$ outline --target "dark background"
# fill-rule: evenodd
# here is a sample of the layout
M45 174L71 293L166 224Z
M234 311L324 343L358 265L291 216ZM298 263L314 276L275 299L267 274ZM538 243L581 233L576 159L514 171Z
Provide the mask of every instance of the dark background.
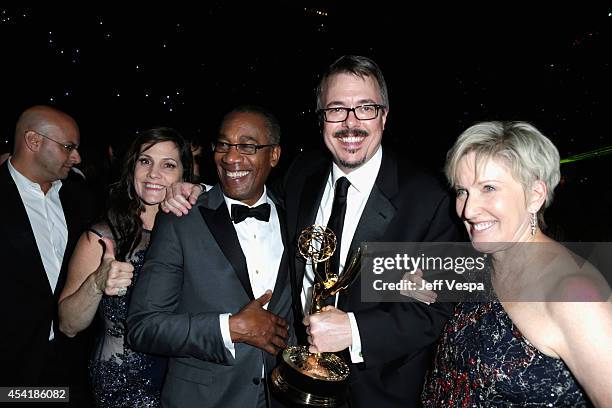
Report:
M240 103L257 103L268 107L279 116L283 130L283 159L276 178L299 151L323 145L314 111L317 76L340 55L352 53L370 56L382 67L390 92L390 112L383 144L437 172L449 147L465 127L482 120L525 120L534 124L557 145L563 158L612 145L609 128L612 33L612 5L604 3L587 8L551 4L540 9L525 5L492 6L436 3L420 4L381 1L359 2L254 1L246 3L214 1L191 6L146 3L139 7L87 5L75 6L0 7L0 52L3 72L0 125L0 145L7 150L19 112L34 104L51 104L71 114L80 122L85 171L94 173L109 144L126 145L137 131L156 125L174 126L188 137L211 141L223 112ZM612 186L609 169L612 157L602 155L562 165L563 179L547 218L558 238L570 241L612 241ZM209 168L204 179L214 183L214 171Z

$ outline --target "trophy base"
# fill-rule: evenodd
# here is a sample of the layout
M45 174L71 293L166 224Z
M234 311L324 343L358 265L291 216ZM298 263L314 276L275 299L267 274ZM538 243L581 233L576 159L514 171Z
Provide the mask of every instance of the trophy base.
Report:
M283 362L273 370L271 377L272 389L278 398L293 405L315 407L340 407L346 402L347 396L349 367L337 356L330 353L315 354L308 352L306 346L288 347L283 353Z

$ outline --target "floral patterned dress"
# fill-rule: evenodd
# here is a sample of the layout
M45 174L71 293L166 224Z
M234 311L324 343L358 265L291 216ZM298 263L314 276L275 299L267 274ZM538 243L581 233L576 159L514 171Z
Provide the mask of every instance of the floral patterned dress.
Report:
M125 296L111 296L103 295L98 310L101 323L101 331L98 336L90 364L90 372L95 400L98 407L110 407L114 408L125 407L135 408L160 406L160 393L167 366L167 358L145 354L132 350L125 341L126 320L132 289L137 283L146 250L149 244L150 231L143 231L142 241L133 253L130 261L134 268L134 276ZM91 228L104 236L113 239L107 224L99 224Z
M427 376L422 399L424 407L587 407L591 405L583 390L562 360L548 356L540 352L524 338L498 301L482 303L459 303L445 328L438 346L434 364Z

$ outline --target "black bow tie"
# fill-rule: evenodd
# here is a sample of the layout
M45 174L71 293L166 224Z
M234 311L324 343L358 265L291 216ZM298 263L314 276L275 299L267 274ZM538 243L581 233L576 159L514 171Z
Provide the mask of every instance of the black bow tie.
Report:
M259 220L267 222L269 221L270 213L271 209L270 204L266 203L255 207L250 207L243 205L231 204L231 213L232 219L235 224L239 223L243 221L249 217L253 217Z

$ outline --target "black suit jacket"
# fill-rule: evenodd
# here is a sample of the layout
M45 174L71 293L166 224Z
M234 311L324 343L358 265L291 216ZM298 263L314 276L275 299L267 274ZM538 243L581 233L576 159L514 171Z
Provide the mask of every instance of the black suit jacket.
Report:
M52 321L58 350L70 349L77 340L64 337L58 327L58 299L65 282L68 262L79 237L87 225L92 221L94 210L90 195L78 181L64 180L60 192L60 197L68 229L68 239L58 282L54 293L51 289L25 208L5 161L0 167L0 234L2 241L0 248L1 270L3 290L0 299L0 311L2 330L0 338L0 385L6 386L17 385L39 385L49 350L49 333ZM67 367L81 356L73 355L82 349L73 349L64 361Z
M342 292L338 301L338 308L354 313L359 329L365 363L351 364L351 407L405 407L418 406L425 373L431 362L435 345L452 308L451 304L434 304L430 306L417 302L393 303L361 303L361 285L359 277L346 292ZM450 242L462 239L460 224L450 205L450 196L439 180L397 161L388 150L384 150L381 167L351 243L351 250L355 249L363 242L420 242L431 241ZM298 156L286 175L283 192L288 220L288 236L292 246L292 281L296 322L301 322L300 295L305 266L304 260L296 251L295 239L302 230L314 223L326 182L331 170L331 156L316 152Z
M146 352L170 356L168 372L162 393L162 405L169 407L212 407L243 408L256 406L263 364L268 374L276 365L278 358L246 343L235 343L235 358L225 347L220 329L219 314L228 313L236 314L254 298L248 274L247 264L219 185L201 195L187 216L177 217L171 214L158 214L141 275L132 295L128 318L128 339L134 348ZM284 242L284 251L268 310L291 322L291 293L289 283L287 244ZM283 214L280 205L276 205L284 241Z

